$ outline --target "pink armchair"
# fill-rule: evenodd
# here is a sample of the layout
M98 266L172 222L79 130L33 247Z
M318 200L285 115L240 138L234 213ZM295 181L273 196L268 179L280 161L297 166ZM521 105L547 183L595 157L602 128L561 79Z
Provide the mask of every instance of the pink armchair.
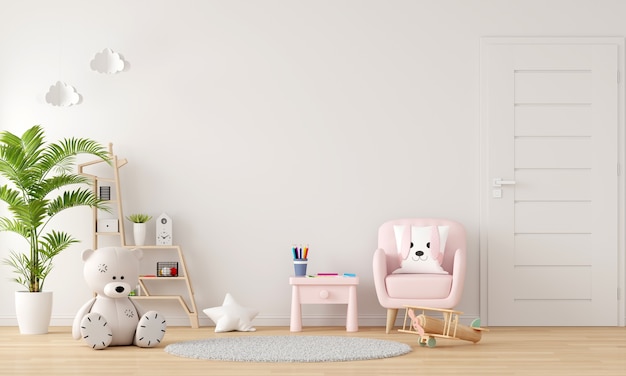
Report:
M378 249L374 252L373 265L373 274L376 293L381 306L387 308L386 332L389 333L396 320L398 310L406 305L431 307L436 308L453 309L459 302L463 291L466 268L466 236L464 227L460 224L451 220L422 218L409 218L388 221L380 226L378 236ZM421 227L430 226L449 226L449 231L441 267L450 274L391 274L401 266L401 260L398 254L394 229L394 225L400 225Z

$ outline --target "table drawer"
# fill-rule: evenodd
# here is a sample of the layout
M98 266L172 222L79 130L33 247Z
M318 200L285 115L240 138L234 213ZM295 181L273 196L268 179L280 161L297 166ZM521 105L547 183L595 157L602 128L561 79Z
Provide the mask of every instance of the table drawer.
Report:
M341 286L323 285L319 286L309 285L302 285L298 286L300 298L300 302L304 304L347 304L349 297L349 290L352 286Z

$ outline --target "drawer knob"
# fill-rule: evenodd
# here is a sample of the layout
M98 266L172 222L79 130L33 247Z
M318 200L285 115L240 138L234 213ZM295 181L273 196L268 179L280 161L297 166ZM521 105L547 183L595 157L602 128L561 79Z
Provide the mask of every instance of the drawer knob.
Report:
M326 290L321 290L319 294L320 298L324 299L328 298L329 294L330 293Z

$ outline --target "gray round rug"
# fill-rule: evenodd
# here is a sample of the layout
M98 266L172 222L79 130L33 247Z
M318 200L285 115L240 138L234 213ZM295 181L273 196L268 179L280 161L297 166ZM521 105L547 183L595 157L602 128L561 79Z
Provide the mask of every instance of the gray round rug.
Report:
M411 346L402 343L391 341L365 338L330 336L248 336L242 337L215 338L174 343L166 346L164 350L170 354L183 357L212 360L254 362L332 362L387 358L402 355L411 351Z

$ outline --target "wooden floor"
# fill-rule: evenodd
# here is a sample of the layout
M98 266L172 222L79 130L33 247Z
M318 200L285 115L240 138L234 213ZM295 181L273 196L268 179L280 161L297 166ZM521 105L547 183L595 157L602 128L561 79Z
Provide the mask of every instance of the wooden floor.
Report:
M256 332L213 333L213 326L194 329L183 327L169 327L163 342L159 347L146 349L134 347L113 347L99 351L90 349L81 341L72 340L70 327L51 327L49 333L44 335L21 335L16 327L0 327L0 375L233 375L478 375L598 375L626 375L626 328L603 327L597 328L568 327L550 328L491 328L476 345L465 341L440 339L435 348L419 347L416 335L396 332L385 334L382 327L361 327L357 333L346 333L342 327L305 327L301 333L290 333L288 327L258 327ZM393 340L411 345L413 350L408 354L394 358L348 362L314 363L253 363L212 361L180 358L165 353L162 348L169 343L205 338L255 335L327 335L350 336Z

